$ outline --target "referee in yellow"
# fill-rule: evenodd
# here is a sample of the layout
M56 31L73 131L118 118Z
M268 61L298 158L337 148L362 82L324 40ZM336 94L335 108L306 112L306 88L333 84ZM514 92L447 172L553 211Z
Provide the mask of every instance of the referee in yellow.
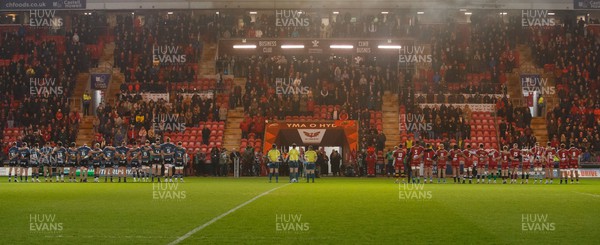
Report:
M278 183L278 181L279 173L278 173L281 157L281 152L277 149L276 144L273 144L271 149L268 151L267 156L268 163L267 165L269 169L269 182L271 182L273 174L274 174L276 179L276 183Z
M315 179L315 167L316 167L315 163L317 159L317 153L314 151L312 146L309 146L307 151L305 153L305 158L307 163L306 169L306 173L307 183L308 183L310 178L312 178L312 182L314 183Z
M288 159L290 170L289 178L291 183L293 179L299 180L298 179L298 170L299 166L300 154L298 150L295 143L292 144L292 149L289 150L288 155Z

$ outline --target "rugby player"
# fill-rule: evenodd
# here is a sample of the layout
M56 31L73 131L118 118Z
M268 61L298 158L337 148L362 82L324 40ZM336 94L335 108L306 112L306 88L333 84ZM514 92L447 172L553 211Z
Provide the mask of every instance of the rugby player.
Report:
M534 147L532 149L533 159L534 181L534 185L539 180L540 185L542 183L543 175L543 170L542 166L544 161L543 160L545 153L544 154L545 149L539 145L539 142L536 142Z
M474 164L473 158L475 157L475 153L472 148L470 144L467 144L465 150L463 150L464 158L464 167L463 171L464 171L462 182L464 185L465 183L467 176L469 180L469 184L473 184L472 183Z
M400 175L405 171L404 168L404 164L407 153L402 144L400 144L395 150L393 154L394 156L394 160L395 176L396 178L395 183L397 184L399 183ZM403 178L403 183L405 183L405 181Z
M574 144L570 145L569 153L570 159L569 164L571 180L572 184L575 177L576 183L579 183L579 170L578 172L579 166L579 162L582 151L574 146Z
M528 149L526 148L522 150L522 167L521 184L526 183L524 184L528 184L528 181L531 169L531 165L533 161L533 153Z
M173 173L172 171L174 160L174 154L176 146L172 143L171 142L169 136L168 138L167 136L165 144L164 142L160 147L162 156L164 160L164 170L165 174L164 176L165 182L173 182L172 177Z
M105 183L107 182L108 178L109 175L110 177L110 182L113 182L114 168L113 169L115 159L116 151L115 147L108 145L103 149L103 153L104 163L102 167L103 167L105 171Z
M460 183L460 178L461 174L460 169L460 161L461 157L464 157L462 150L460 150L458 145L454 145L452 150L449 153L449 155L451 160L452 176L453 174L454 183Z
M141 182L140 171L139 172L140 165L140 154L141 150L138 146L137 140L136 142L135 140L133 147L129 150L128 154L129 152L130 163L128 167L131 169L132 176L134 182L138 182L138 177Z
M162 160L161 149L159 145L158 146L156 141L149 147L151 147L152 171L152 177L151 182L154 182L154 178L157 177L157 182L161 182L160 178L162 174Z
M78 154L75 142L72 142L67 150L67 159L68 157L67 164L68 169L69 167L69 172L68 176L69 178L69 182L76 182L76 172L77 164Z
M9 154L8 181L11 182L12 173L14 172L15 182L18 182L17 178L17 174L19 155L19 149L17 145L17 142L14 142L11 148L10 147L8 152Z
M18 165L20 181L23 181L23 175L25 175L25 182L28 182L28 172L30 156L30 150L26 142L22 142L22 147L19 148L19 163Z
M484 144L479 144L479 149L475 152L477 160L476 169L477 167L477 177L476 175L477 180L477 184L481 183L485 183L486 175L487 175L486 168L489 163L489 152L484 148Z
M560 184L562 184L564 179L565 184L568 184L569 167L569 163L570 159L569 156L569 151L565 148L565 144L561 144L557 154L559 158L560 179Z
M503 148L502 152L500 152L501 158L501 172L503 183L504 184L508 183L507 182L508 177L509 173L509 160L510 162L512 156L508 149L508 145L504 145ZM511 177L511 184L512 182L512 175Z
M32 169L32 174L31 172L32 178L32 182L40 182L39 179L39 168L41 157L41 153L39 149L39 143L36 143L32 148L30 151L30 166Z
M126 175L127 169L129 152L129 148L127 146L125 140L121 145L115 149L116 151L117 164L118 164L117 168L118 182L122 182L121 181L122 176L125 184L126 183L127 177L127 173Z
M558 163L559 161L556 150L553 146L552 148L551 142L547 142L547 146L545 150L544 158L545 166L545 184L549 184L547 183L553 184L553 180L555 163Z
M53 149L51 146L50 142L46 142L46 145L40 149L41 157L41 163L44 169L44 178L45 182L49 182L48 181L52 182L53 170L54 165L55 161L52 156L52 153Z
M58 181L64 182L64 170L66 162L67 152L67 150L63 147L63 143L62 142L58 142L57 146L53 149L52 155L54 156L56 169L56 182L60 182ZM60 180L59 181L59 176L60 176Z
M435 159L435 152L430 144L426 144L426 148L423 153L424 165L424 177L423 179L425 184L427 182L427 178L429 178L429 183L433 183L433 163Z
M89 166L93 168L89 160L91 155L91 148L86 145L88 144L84 144L84 145L78 148L77 150L79 158L78 158L80 173L80 182L87 182L88 170Z
M188 154L187 156L186 150L182 145L182 141L179 141L176 148L175 149L174 153L175 159L175 180L177 181L178 176L181 182L184 182L183 175L183 171L184 167L187 163L188 159Z
M445 172L446 172L448 157L449 159L449 152L445 149L443 144L441 143L439 144L438 145L438 151L437 149L435 156L436 154L437 164L436 162L437 170L437 182L440 183L440 180L443 180L443 183L446 183Z
M420 145L418 141L415 141L415 145L410 149L411 155L411 173L410 180L408 180L413 182L411 183L419 183L420 181L420 170L423 156L424 148Z
M146 182L148 181L150 174L150 165L151 159L152 149L150 146L150 141L146 140L145 145L140 148L141 158L141 175L140 177L141 181Z
M518 144L514 143L512 149L510 149L511 171L511 184L516 183L517 183L518 173L521 157L521 151L518 147Z
M100 147L100 143L96 143L91 151L92 162L92 166L94 171L94 182L99 182L99 178L101 173L101 168L103 156L103 151Z

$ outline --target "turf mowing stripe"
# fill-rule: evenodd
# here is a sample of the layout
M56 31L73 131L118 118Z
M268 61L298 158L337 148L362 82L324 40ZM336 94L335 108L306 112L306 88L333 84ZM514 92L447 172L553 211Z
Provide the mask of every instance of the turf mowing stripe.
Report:
M589 193L579 192L575 192L573 193L583 194L581 195L586 195L598 198L599 196L600 198L600 195L593 194Z
M259 198L272 192L278 189L286 186L290 184L291 183L289 183L282 186L277 187L262 193L255 197L243 203L224 213L216 217L204 224L195 228L177 239L169 244L170 245L174 245L179 243L188 238L192 235L224 217L247 205L247 204L251 203Z

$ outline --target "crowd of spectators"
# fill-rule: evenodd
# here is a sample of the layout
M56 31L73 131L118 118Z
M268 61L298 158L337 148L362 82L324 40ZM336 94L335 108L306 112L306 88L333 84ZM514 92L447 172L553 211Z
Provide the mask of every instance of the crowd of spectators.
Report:
M0 112L0 133L5 128L21 128L20 139L32 143L56 142L60 141L66 143L75 141L77 133L80 116L78 111L71 111L69 104L69 99L75 86L77 74L88 69L90 62L85 45L92 40L88 38L77 38L78 28L83 25L83 19L75 15L72 20L74 29L67 30L65 36L49 36L45 29L38 29L21 26L17 29L2 29L0 55L0 59L6 60L5 65L0 67L0 89L3 94L1 99Z
M115 32L114 68L119 68L124 75L124 82L121 86L117 101L113 104L101 104L96 122L97 141L117 145L124 141L131 143L135 141L142 142L147 139L152 142L162 139L165 132L179 130L161 128L159 123L164 115L174 118L182 125L193 127L201 122L223 120L226 113L227 107L217 103L215 92L193 89L185 89L175 90L173 84L190 83L198 82L197 71L197 62L201 57L204 41L214 41L219 23L217 18L190 14L164 15L148 14L143 17L132 15L117 15ZM185 62L157 62L154 53L169 52L177 49L176 55L185 55ZM143 93L168 93L171 97L170 101L145 99ZM184 97L184 93L191 93L191 97Z
M96 141L111 144L118 145L122 142L134 143L132 142L143 142L149 139L152 143L158 138L162 139L165 132L178 131L184 127L176 128L160 128L164 120L177 120L168 123L178 123L187 127L194 127L201 122L210 121L218 121L223 119L220 114L224 108L216 104L212 96L202 96L198 93L193 94L191 97L186 99L182 94L178 94L173 103L163 99L153 100L144 100L142 96L138 93L121 93L115 105L101 103L97 111L98 118L95 123L95 127L96 131L99 135Z
M451 104L499 104L508 103L505 73L510 72L519 64L514 51L517 41L518 21L511 17L507 23L499 15L473 14L471 18L471 24L460 24L450 20L441 25L424 25L420 28L423 32L419 39L430 41L432 50L432 65L418 72L426 76L416 76L409 72L404 74L399 92L400 103L403 107L408 117L424 118L417 123L429 126L414 130L415 127L407 128L407 133L411 134L416 139L454 140L460 142L471 138L471 111L468 107L464 108L456 108ZM499 118L510 114L510 123L516 119L521 127L526 127L520 122L528 123L519 112L514 112L512 107L509 114L505 109L500 109ZM443 104L438 108L421 108L418 104L428 103ZM500 99L496 95L501 95Z
M549 138L557 145L562 142L568 146L572 144L584 148L598 157L600 150L600 119L600 46L598 29L588 28L585 21L581 19L576 22L565 18L564 25L546 29L532 31L531 45L536 63L539 67L552 67L556 88L556 94L559 100L556 108L548 108L547 117Z
M197 69L193 64L198 61L202 51L204 40L210 38L211 28L206 25L208 21L205 16L191 16L191 14L163 15L155 14L145 15L143 19L134 15L117 15L115 30L115 40L114 61L113 66L120 69L124 73L125 81L124 86L133 86L144 92L165 92L170 83L193 82L196 78ZM156 55L163 55L163 51L170 55L185 55L185 60L179 59L168 59L173 62L156 62L160 59Z
M245 138L251 133L262 135L264 131L264 120L282 120L289 116L312 116L316 114L321 115L321 111L315 108L322 106L331 106L331 110L325 110L323 119L337 120L342 117L355 120L361 118L365 123L361 124L367 132L373 127L369 121L371 111L381 111L383 93L385 84L392 82L396 76L388 66L359 64L355 63L350 59L342 57L288 56L255 56L235 59L244 60L249 66L245 91L240 97L241 88L233 90L231 97L238 98L247 115L246 119L240 125Z

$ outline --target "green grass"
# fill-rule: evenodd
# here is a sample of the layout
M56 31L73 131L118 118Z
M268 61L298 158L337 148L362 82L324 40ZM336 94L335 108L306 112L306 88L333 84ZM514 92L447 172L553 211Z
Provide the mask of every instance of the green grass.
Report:
M401 243L524 244L596 244L600 239L600 212L600 180L584 179L580 185L484 185L426 184L422 191L431 195L430 199L399 199L399 192L403 187L388 179L334 178L317 179L315 184L267 183L266 178L187 178L185 183L177 185L177 191L185 192L185 198L153 199L153 185L149 183L83 183L8 183L4 177L0 184L0 212L2 219L0 244L69 244L73 243L112 244L167 244L197 227L266 191L282 186L220 219L184 240L181 244L245 244L249 243L270 244L278 243L295 244L397 244ZM528 214L547 215L547 221L532 224L553 223L556 229L541 231L522 231L522 216ZM55 222L34 222L33 226L61 222L63 229L58 231L32 231L30 217L37 214L54 215ZM299 224L308 229L301 231L278 231L277 227L290 226L285 222L277 222L276 215L301 216Z

